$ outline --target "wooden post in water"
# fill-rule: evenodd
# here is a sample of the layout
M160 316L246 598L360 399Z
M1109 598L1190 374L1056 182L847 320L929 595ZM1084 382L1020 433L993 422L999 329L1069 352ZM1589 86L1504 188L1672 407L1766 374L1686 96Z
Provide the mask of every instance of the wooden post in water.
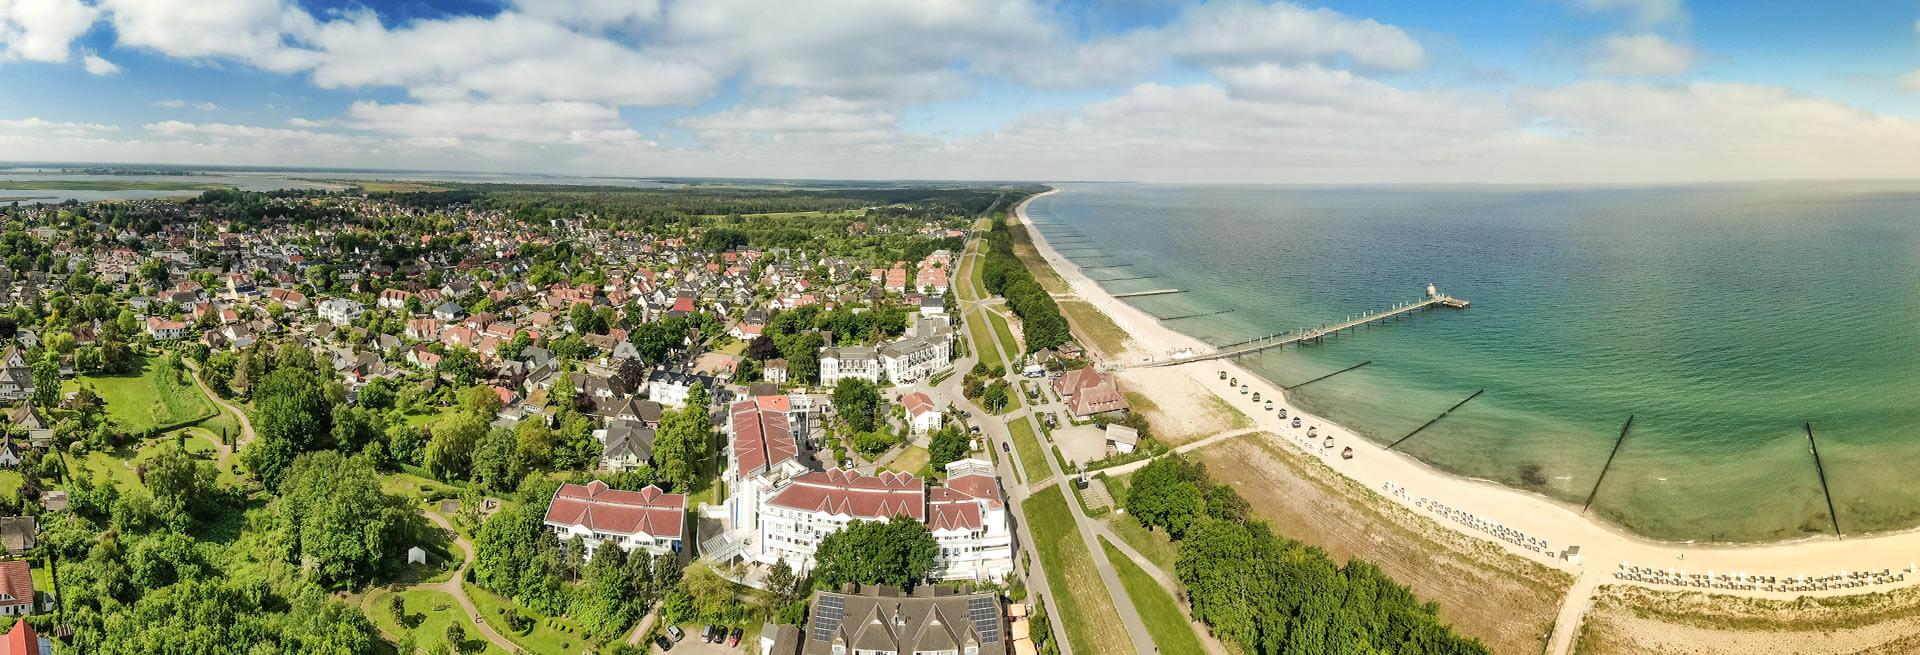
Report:
M1810 450L1816 463L1816 467L1828 508L1833 527L1837 538L1844 538L1837 520L1837 516L1821 460L1817 450L1817 444L1811 429L1810 421L1804 425L1809 440Z
M1614 447L1611 452L1596 480L1588 498L1583 506L1582 511L1583 515L1588 510L1595 499L1600 485L1609 469L1611 464L1629 432L1634 419L1634 415L1630 415L1623 427Z

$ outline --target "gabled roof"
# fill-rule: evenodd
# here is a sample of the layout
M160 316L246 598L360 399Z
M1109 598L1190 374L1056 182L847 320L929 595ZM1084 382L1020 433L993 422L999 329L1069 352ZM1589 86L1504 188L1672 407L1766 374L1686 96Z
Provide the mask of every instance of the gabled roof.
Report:
M856 471L835 469L823 472L810 472L793 478L792 483L768 500L768 504L797 510L818 512L867 520L885 520L895 516L907 516L917 520L926 520L925 481L911 474L886 472L871 476L863 475Z
M744 478L769 470L784 462L799 457L799 446L792 436L786 413L760 409L753 400L737 402L730 407L733 436L733 448L739 475Z
M608 532L626 535L644 534L656 537L678 538L682 535L685 519L686 497L680 494L667 494L657 487L651 485L637 492L612 489L598 480L584 486L564 484L555 492L545 518L547 524L585 527L596 532Z
M9 607L32 603L34 598L34 589L29 562L22 560L0 561L0 607Z

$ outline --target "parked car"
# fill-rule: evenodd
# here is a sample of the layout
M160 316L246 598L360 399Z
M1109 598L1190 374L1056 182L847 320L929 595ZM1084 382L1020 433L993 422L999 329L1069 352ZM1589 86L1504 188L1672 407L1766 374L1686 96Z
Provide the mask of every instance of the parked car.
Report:
M727 639L727 646L737 646L742 638L743 634L743 629L739 627L734 627Z
M665 635L656 635L654 638L655 643L659 650L663 652L672 650L673 644Z
M677 642L681 641L685 636L683 631L678 626L670 625L665 628L664 632L672 641Z
M1010 452L1010 445L1005 442L1002 443L1003 452Z
M716 643L724 639L725 634L725 628L717 624L709 624L703 632L701 640L705 643Z

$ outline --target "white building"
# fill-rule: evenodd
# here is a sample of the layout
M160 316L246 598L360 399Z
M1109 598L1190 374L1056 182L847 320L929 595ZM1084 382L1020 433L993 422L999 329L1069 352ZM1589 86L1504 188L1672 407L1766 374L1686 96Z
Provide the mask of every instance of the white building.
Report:
M918 391L904 395L900 401L907 413L910 430L914 433L926 433L938 430L941 426L944 418L944 413L938 408L927 394Z
M147 318L146 331L154 340L174 340L188 338L190 330L187 323L170 320L156 316Z
M877 383L881 378L880 361L874 349L867 347L828 347L822 349L819 358L819 373L822 384L831 387L843 378L857 378Z
M637 492L616 490L597 480L585 486L566 484L557 489L551 500L544 522L563 542L575 538L581 539L589 558L601 547L611 544L629 553L637 549L658 555L679 552L686 521L686 496L679 494L666 494L656 486L649 486Z
M922 337L910 337L882 346L878 350L881 366L888 379L896 384L907 384L929 377L935 373L951 367L951 343L943 339Z
M336 325L343 325L350 324L366 311L365 307L359 303L351 300L337 298L325 300L319 303L317 310L319 317Z
M702 385L711 399L718 388L717 380L710 376L664 370L655 370L648 375L647 386L649 399L666 406L680 408L685 406L692 387L696 384Z

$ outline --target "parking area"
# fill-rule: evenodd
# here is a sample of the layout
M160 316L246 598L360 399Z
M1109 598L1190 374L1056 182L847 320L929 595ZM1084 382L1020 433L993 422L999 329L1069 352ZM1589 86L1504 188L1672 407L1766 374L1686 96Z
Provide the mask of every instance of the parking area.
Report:
M700 626L681 626L687 633L684 639L674 645L670 652L674 655L740 655L744 653L758 653L759 647L756 637L753 643L748 643L744 638L739 646L728 647L724 642L716 643L703 643L700 639ZM655 645L650 648L650 652L657 653L663 652Z
M1104 430L1090 424L1075 426L1069 425L1053 431L1052 436L1056 445L1060 448L1062 456L1070 463L1092 461L1104 458L1109 454Z

